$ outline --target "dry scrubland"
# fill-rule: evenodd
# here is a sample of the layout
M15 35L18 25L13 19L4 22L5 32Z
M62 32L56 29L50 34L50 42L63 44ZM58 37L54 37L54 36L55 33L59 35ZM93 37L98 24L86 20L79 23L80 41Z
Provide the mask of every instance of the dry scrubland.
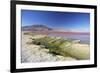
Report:
M21 57L21 61L22 63L29 62L46 62L50 61L48 62L61 61L69 61L82 60L86 60L90 58L90 49L89 45L85 44L82 44L78 43L72 44L70 49L65 47L69 44L66 44L66 46L61 46L62 49L60 50L59 54L55 54L50 52L50 50L42 46L31 43L33 40L31 39L35 38L34 39L38 38L45 37L45 35L33 35L32 33L26 32L28 33L22 32L22 42ZM56 52L58 50L52 50ZM67 53L67 57L66 55Z

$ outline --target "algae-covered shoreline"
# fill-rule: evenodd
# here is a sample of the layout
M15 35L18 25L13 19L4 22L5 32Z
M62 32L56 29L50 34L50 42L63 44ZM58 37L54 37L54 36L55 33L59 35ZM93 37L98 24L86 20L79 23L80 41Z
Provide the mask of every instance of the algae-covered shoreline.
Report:
M55 42L53 39L47 40L46 41L46 37L49 37L46 35L39 35L37 34L35 35L31 33L27 32L28 33L22 32L22 42L21 57L21 61L22 63L29 62L47 62L62 61L67 61L82 60L88 60L90 57L90 49L89 44L84 44L78 43L81 41L77 40L71 40L67 42L66 42L66 39L65 42L67 43L62 43L64 44L59 43L58 39L59 40L61 40L61 38L59 37L55 37ZM41 41L43 40L43 37L45 42ZM53 45L56 48L52 48ZM55 44L59 44L58 46ZM46 46L51 46L49 47ZM51 38L50 36L49 38ZM61 41L59 42L63 42ZM43 43L45 44L42 44Z

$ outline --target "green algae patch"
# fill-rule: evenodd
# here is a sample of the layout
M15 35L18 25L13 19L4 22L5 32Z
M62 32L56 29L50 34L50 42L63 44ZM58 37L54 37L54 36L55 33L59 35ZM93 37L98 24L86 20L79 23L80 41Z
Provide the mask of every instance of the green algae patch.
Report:
M38 45L42 45L47 49L49 49L49 52L59 54L63 56L67 56L66 57L70 56L79 60L85 60L90 59L90 46L87 44L81 44L79 40L64 39L60 37L55 37L45 36L45 37L34 39L36 38L32 38L33 41L32 42L33 44Z

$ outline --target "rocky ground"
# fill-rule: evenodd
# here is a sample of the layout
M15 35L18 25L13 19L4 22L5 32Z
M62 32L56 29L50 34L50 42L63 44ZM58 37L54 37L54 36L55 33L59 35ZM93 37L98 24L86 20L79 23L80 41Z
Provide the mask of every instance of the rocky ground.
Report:
M24 35L22 32L22 43L21 56L21 61L22 63L31 62L48 62L61 61L69 61L73 60L71 61L75 60L76 60L76 59L69 56L70 57L66 57L59 55L54 54L49 52L49 50L43 47L41 48L40 46L32 44L29 43L32 42L32 39L30 38L34 37L31 35ZM38 38L41 36L34 36L35 37L33 38Z

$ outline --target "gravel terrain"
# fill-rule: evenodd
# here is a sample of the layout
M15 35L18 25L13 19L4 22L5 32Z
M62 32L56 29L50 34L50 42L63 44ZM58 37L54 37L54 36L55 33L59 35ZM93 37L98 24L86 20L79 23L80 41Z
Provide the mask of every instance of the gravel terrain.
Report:
M43 47L37 46L39 45L29 44L33 41L32 40L31 38L34 36L30 35L24 35L22 32L22 43L21 56L21 61L22 63L31 62L49 62L62 61L69 61L73 60L71 61L75 60L76 60L76 59L69 56L70 57L65 57L60 55L56 55L49 52L49 50ZM36 37L37 38L41 36L36 36L34 38Z

